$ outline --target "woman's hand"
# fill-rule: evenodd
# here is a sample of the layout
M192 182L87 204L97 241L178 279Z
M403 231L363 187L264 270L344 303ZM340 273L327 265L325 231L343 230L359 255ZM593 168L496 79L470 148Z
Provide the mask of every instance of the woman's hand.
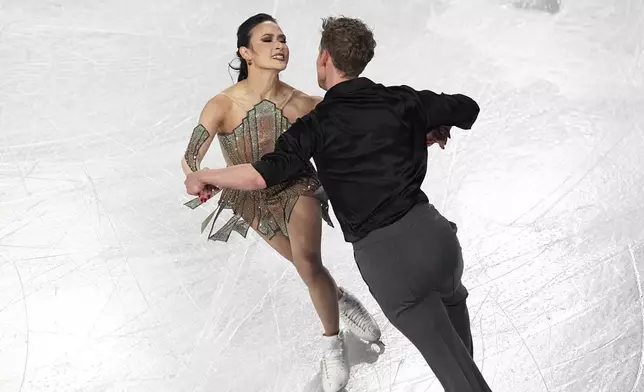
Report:
M206 185L206 186L199 194L200 201L203 203L207 202L207 201L221 191L220 190L220 189L215 187L211 185Z

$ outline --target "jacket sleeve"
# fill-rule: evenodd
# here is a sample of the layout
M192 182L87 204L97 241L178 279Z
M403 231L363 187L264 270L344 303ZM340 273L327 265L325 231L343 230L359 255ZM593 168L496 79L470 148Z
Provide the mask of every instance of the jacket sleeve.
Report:
M406 107L411 108L415 111L421 124L419 124L424 132L428 132L438 127L445 126L449 127L454 126L463 129L470 129L476 120L480 111L478 104L471 98L462 94L438 94L429 90L422 90L418 91L408 86L400 86L403 98L406 102Z
M277 139L275 149L273 152L266 154L258 161L252 164L262 177L263 177L267 187L270 187L297 178L304 173L308 166L312 157L322 149L322 134L320 125L313 111L298 120L285 132Z

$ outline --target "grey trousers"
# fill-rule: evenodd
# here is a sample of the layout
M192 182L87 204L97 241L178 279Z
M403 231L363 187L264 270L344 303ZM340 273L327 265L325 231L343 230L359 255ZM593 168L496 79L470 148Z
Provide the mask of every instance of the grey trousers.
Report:
M416 206L397 222L372 232L368 236L353 244L355 259L361 274L370 291L391 323L419 350L446 392L483 392L491 391L473 360L473 346L468 309L466 303L468 292L461 282L463 263L461 249L456 233L456 225L448 221L430 204L421 204Z

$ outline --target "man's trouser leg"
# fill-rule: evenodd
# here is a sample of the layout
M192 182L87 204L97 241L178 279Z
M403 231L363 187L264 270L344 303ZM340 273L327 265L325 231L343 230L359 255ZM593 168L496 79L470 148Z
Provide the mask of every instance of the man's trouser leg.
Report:
M386 227L376 230L354 245L354 254L360 271L372 294L391 323L407 337L422 354L446 392L484 392L491 391L472 358L472 342L469 316L466 304L467 291L460 281L463 271L462 255L455 228L430 205L422 204L415 207L400 220Z

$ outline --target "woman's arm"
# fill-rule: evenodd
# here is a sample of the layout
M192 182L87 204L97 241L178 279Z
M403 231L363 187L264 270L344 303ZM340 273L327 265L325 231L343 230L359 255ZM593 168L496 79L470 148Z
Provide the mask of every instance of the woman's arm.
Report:
M194 128L188 145L181 160L181 165L183 170L186 175L199 170L202 161L216 135L219 131L224 121L225 115L229 110L232 102L219 94L207 102L200 115L199 124Z

